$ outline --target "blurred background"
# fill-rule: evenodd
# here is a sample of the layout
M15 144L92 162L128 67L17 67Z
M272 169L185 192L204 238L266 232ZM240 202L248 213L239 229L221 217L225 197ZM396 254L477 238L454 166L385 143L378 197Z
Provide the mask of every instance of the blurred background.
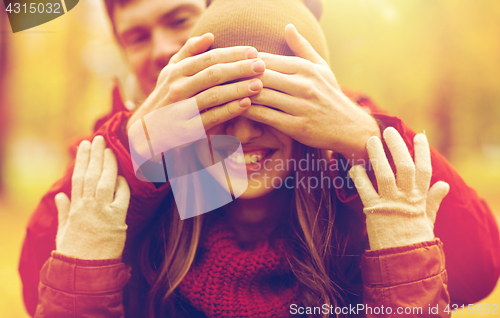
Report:
M350 89L364 92L392 114L400 117L416 131L425 131L431 143L451 161L469 185L475 188L500 219L500 2L487 0L470 1L462 0L327 0L321 23L329 44L332 69L341 85ZM32 29L12 34L2 2L0 8L0 313L4 318L27 317L22 303L20 279L17 270L19 255L27 221L41 197L62 174L69 159L68 144L80 136L91 133L95 120L111 110L111 91L116 77L124 78L127 72L113 38L101 0L84 0L64 16ZM481 304L500 304L500 286Z

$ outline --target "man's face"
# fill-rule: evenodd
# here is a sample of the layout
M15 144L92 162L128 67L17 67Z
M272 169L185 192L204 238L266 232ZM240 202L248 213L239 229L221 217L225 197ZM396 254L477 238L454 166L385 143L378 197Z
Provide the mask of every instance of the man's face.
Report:
M132 70L137 77L144 93L149 95L155 88L159 73L168 63L171 57L180 50L187 40L194 25L206 7L206 0L134 0L122 6L116 4L113 18L118 40L124 51L127 60Z

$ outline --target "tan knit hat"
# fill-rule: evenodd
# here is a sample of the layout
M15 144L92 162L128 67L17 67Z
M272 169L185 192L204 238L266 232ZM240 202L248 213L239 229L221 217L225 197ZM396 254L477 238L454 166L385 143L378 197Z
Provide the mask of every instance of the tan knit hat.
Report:
M305 37L320 56L328 62L328 50L323 33L316 18L306 6L302 0L214 0L198 21L193 30L192 36L199 36L207 32L214 33L215 40L211 48L220 48L234 46L252 46L261 52L292 56L294 55L286 43L284 29L287 24L293 23L301 35Z

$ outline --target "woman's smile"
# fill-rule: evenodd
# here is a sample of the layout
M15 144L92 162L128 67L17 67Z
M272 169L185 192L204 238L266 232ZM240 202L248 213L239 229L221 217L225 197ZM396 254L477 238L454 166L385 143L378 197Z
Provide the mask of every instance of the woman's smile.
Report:
M233 153L226 158L230 159L226 161L228 168L236 170L240 170L244 163L248 173L256 172L262 169L263 163L270 159L278 150L278 148L269 148L264 146L254 145L243 145L243 154L238 152Z
M213 175L223 186L229 182L234 190L236 188L245 193L238 197L242 199L257 198L271 192L273 188L265 186L267 180L278 178L283 180L291 173L282 169L275 169L279 162L285 162L291 158L294 141L291 137L270 126L253 121L243 117L237 117L223 124L214 127L206 132L214 146L215 135L225 135L235 137L241 145L241 151L237 150L238 146L230 142L219 147L212 147L213 154L216 163L218 158L223 159L228 176ZM197 147L198 159L207 167L210 156L203 147Z

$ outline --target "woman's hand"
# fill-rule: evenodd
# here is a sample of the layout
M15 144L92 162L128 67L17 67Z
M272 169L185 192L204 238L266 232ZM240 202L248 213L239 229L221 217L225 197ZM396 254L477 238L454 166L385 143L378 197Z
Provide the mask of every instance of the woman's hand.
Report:
M352 167L349 173L354 182L364 206L367 230L371 249L377 249L407 245L434 239L433 227L437 211L441 202L449 190L449 186L446 182L438 181L429 189L432 174L432 170L429 146L425 135L417 134L414 139L415 164L400 134L391 126L384 131L383 136L393 158L397 172L395 177L384 151L381 141L378 137L373 137L368 140L367 145L368 154L376 177L378 188L378 194L372 185L363 166L359 165Z
M348 158L367 159L365 147L367 140L373 136L380 136L379 128L375 120L343 94L337 82L326 61L321 58L307 41L297 31L293 25L288 25L285 29L286 40L290 48L296 56L282 56L263 53L259 53L259 57L266 63L266 70L261 78L265 88L258 94L251 97L253 105L242 115L253 120L272 126L304 144L312 147L332 150L341 154Z
M55 202L57 207L59 224L56 239L56 252L81 259L109 259L121 257L125 243L127 226L125 222L130 198L130 190L126 181L123 177L117 177L117 164L116 159L111 149L105 149L105 142L103 136L96 136L91 145L90 141L84 141L79 145L72 179L71 200L62 192L55 195Z

